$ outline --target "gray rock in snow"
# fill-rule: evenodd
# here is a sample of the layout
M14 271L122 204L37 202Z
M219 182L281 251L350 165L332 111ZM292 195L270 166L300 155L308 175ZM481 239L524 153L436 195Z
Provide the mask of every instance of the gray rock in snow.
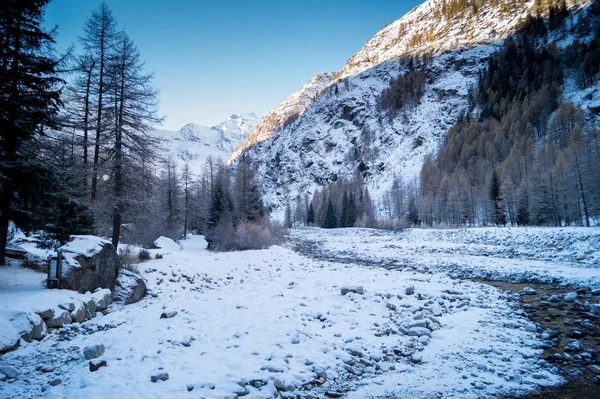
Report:
M142 299L146 293L146 284L142 277L135 273L123 269L119 271L113 296L115 300L123 302L125 305L135 303Z
M563 300L566 302L574 302L577 300L578 296L579 295L575 292L571 292L566 294L565 293Z
M94 359L99 357L103 355L105 350L105 348L103 344L95 344L97 345L90 346L85 348L83 352L85 359L88 360Z
M57 379L54 379L48 382L48 384L52 386L56 386L62 383L62 380L59 378L55 378Z
M316 374L318 378L325 380L327 380L328 376L326 372L323 368L315 366L314 368L313 366L313 372Z
M169 374L165 372L161 372L151 376L151 382L155 383L159 381L167 381L169 378Z
M342 287L341 290L341 295L346 295L349 293L355 293L361 295L365 294L364 293L364 287L360 286L350 286L346 287Z
M5 374L1 373L0 374L0 382L2 382L6 381L7 377Z
M536 290L530 287L525 287L521 292L522 295L536 295Z
M405 289L405 294L408 295L413 295L415 291L415 287L414 286L410 286Z
M163 312L160 317L160 319L168 319L172 318L178 314L178 312L176 311L172 311L170 312Z
M47 326L50 328L59 328L63 326L72 322L72 318L71 313L67 310L62 310L58 311L58 309L54 311L54 316L46 321Z
M70 302L68 303L59 304L58 306L59 308L71 312L74 310L75 310L75 304L72 302Z
M600 304L591 304L590 307L590 312L596 315L600 315Z
M78 301L75 305L74 309L71 312L73 322L77 323L81 323L84 319L86 315L86 307L84 303L80 301Z
M418 327L413 327L408 330L408 336L413 336L417 337L424 336L431 337L431 332L428 328Z
M8 366L0 368L0 372L5 375L8 379L15 378L21 375L21 371L15 367L11 366Z

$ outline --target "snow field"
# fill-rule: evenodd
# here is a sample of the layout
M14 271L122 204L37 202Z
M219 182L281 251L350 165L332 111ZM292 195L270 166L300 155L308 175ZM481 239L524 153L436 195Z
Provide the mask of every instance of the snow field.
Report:
M126 306L112 304L108 315L52 333L41 342L29 344L0 358L0 367L12 365L27 373L27 379L18 378L11 384L0 384L0 397L39 397L41 390L47 398L140 397L189 397L192 388L193 397L232 398L243 395L252 398L272 398L279 388L281 396L304 389L320 396L325 391L356 389L355 398L391 392L400 384L414 398L435 393L451 397L472 397L503 392L516 392L559 383L561 379L553 371L538 364L536 335L524 330L525 318L514 310L514 298L487 285L452 279L442 274L426 275L311 260L280 246L268 250L217 254L204 250L206 243L201 237L193 236L182 243L183 250L140 265L140 270L149 283L150 296L139 303ZM91 374L82 355L83 347L104 344L107 350L102 358L108 365ZM365 293L341 295L341 287L362 286ZM160 372L169 373L168 381L152 383L150 377ZM42 373L38 367L47 363L57 368L50 373ZM61 384L50 386L47 382L61 378ZM175 313L174 317L161 319L161 314Z

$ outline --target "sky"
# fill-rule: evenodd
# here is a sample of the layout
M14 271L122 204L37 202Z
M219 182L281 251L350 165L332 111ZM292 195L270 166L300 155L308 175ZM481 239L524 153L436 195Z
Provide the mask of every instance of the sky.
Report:
M297 90L315 74L340 70L348 59L357 51L387 23L393 22L419 4L422 0L222 0L105 0L120 24L137 44L147 68L155 74L155 86L161 90L161 115L166 117L162 128L176 130L191 122L207 126L216 125L235 113L255 113L260 117ZM57 47L62 50L77 42L85 20L101 2L94 0L51 0L46 15L47 27L58 27Z

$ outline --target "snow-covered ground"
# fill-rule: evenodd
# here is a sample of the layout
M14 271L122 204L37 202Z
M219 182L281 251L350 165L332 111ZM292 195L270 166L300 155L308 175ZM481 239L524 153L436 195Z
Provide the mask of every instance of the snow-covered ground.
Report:
M371 264L381 264L389 268L424 272L445 273L455 278L472 278L485 280L546 283L593 288L600 288L600 228L552 228L535 227L529 228L411 229L397 232L366 229L341 229L333 231L318 229L294 229L293 236L296 241L310 245L310 250L322 257Z
M0 356L0 368L13 365L23 373L15 379L0 383L0 397L12 398L45 397L51 398L138 397L184 397L233 398L244 395L253 398L272 398L279 387L279 397L318 397L349 391L347 398L381 397L390 394L397 398L418 398L439 397L474 398L502 393L516 395L541 386L561 383L556 369L539 358L539 338L519 307L518 297L487 285L449 277L447 273L421 273L418 269L391 270L307 258L287 248L273 247L267 250L217 254L209 252L202 237L194 236L182 243L183 249L139 265L151 292L141 303L125 306L113 304L108 314L52 332L40 342L23 343L19 350ZM354 245L390 256L396 249L389 247L393 241L402 242L396 235L356 229L331 232L315 229L294 232L294 240L319 238L325 245L343 252ZM81 352L86 346L103 344L107 348L102 358L108 365L92 373ZM168 381L151 382L151 377L164 371L170 375ZM362 287L363 293L340 294L343 287ZM475 243L471 251L488 248L491 258L504 254ZM1 291L0 302L4 304L11 292ZM590 229L591 243L599 236ZM415 235L428 235L416 229ZM597 260L597 252L589 255Z

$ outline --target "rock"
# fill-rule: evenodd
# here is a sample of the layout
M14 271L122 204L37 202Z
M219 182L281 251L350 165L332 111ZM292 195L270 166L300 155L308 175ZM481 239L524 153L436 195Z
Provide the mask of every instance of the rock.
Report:
M84 348L84 349L83 353L86 360L89 360L97 358L103 355L105 351L105 348L103 344L98 344L91 346Z
M90 372L94 372L98 370L103 367L107 367L107 362L104 360L99 361L97 360L90 360L89 363L89 368Z
M94 300L96 307L96 311L101 311L107 309L111 302L112 298L112 292L108 289L97 289L93 294L92 299Z
M427 346L430 342L430 338L428 336L422 335L424 336L420 336L418 340L422 345Z
M51 319L54 315L54 309L50 308L48 309L35 311L43 320Z
M176 311L172 311L170 312L163 312L160 317L160 319L168 319L172 318L178 314L178 312Z
M7 326L2 326L0 329L0 354L6 352L10 351L18 347L20 343L20 336L15 328L11 325Z
M48 382L48 384L52 386L56 386L62 383L62 380L59 378L55 378L57 379L54 379Z
M408 336L413 336L417 337L424 336L431 337L431 332L429 329L421 327L413 327L408 330Z
M155 383L159 381L167 381L169 378L169 374L165 372L162 372L151 376L151 382Z
M386 303L387 310L388 309L392 311L397 311L397 306L394 304L390 303Z
M41 367L40 371L44 372L42 373L47 373L52 372L56 370L56 367L52 365L45 365Z
M71 302L67 303L59 304L58 306L59 308L71 312L74 310L75 310L75 304Z
M87 291L93 292L96 288L102 288L113 289L116 283L117 276L117 272L122 266L115 247L109 242L95 237L83 236L74 236L74 240L64 246L59 248L63 253L62 288L73 290L83 293ZM84 254L82 248L87 247Z
M15 367L11 366L7 366L0 368L0 372L6 376L9 379L15 378L21 375L21 371Z
M325 370L319 367L315 366L314 368L313 366L313 371L317 376L319 378L325 380L327 380L328 376Z
M548 302L555 303L560 301L560 299L558 295L552 295L548 298Z
M341 290L341 295L346 295L349 293L355 293L361 295L365 294L364 293L364 288L361 286L350 286L346 287L342 287Z
M577 300L578 296L579 295L575 292L571 292L564 295L563 300L566 302L574 302Z
M142 299L146 293L146 283L140 275L124 269L120 269L117 278L113 297L116 301L123 302L125 305L135 303Z
M89 299L85 304L85 316L88 320L94 318L96 315L96 304L94 300L93 299Z
M19 336L27 342L31 342L33 339L40 340L44 338L47 334L47 328L42 318L37 313L20 313L11 320L11 324L16 331L18 332Z
M84 303L80 301L78 301L75 305L73 310L71 312L73 322L77 323L81 323L84 319L86 315L86 308Z
M600 375L600 366L596 365L591 365L587 368L595 374L598 375Z
M67 310L55 309L54 316L46 321L47 327L52 328L59 328L63 326L72 322L72 318L71 313Z
M526 287L521 291L521 295L536 295L536 290L530 287Z
M1 373L0 374L0 382L2 382L6 381L7 378L5 374Z
M414 286L410 286L405 289L405 294L408 295L413 295L415 291L415 290Z
M339 398L343 397L343 394L339 392L335 391L328 391L324 394L327 396L333 398Z
M537 327L535 324L531 323L528 323L523 326L523 327L525 331L536 333L537 331Z
M600 315L600 304L591 304L590 307L590 312L596 315Z
M350 347L346 348L346 350L350 355L358 357L362 357L363 355L363 353L361 349L354 347Z
M421 363L422 361L422 356L420 354L416 354L416 353L412 355L411 356L411 361L414 363Z
M188 385L186 387L188 392L190 392L194 390L194 385L190 384L186 384Z

